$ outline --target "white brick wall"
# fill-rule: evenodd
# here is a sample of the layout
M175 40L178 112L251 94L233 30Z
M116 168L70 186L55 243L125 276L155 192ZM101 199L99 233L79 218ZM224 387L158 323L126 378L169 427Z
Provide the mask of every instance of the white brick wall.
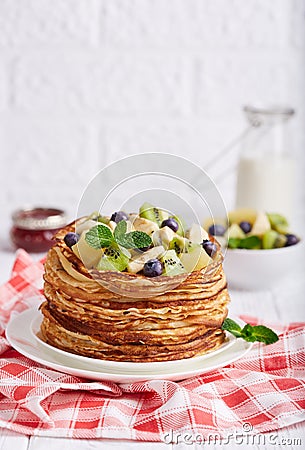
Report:
M20 58L15 64L14 85L16 108L24 112L51 114L55 111L67 114L79 114L84 115L93 111L98 117L101 113L105 115L112 114L166 114L170 115L183 114L189 98L189 81L186 76L184 63L181 57L167 57L156 55L147 57L144 53L137 57L135 55L111 53L107 51L90 53L86 52L53 54L51 56L38 54Z
M5 111L6 105L8 99L7 98L8 90L4 64L1 61L0 63L0 113L4 111Z
M13 209L25 203L53 204L67 208L73 215L81 193L87 182L103 166L123 156L150 151L166 152L186 156L203 167L246 126L240 108L246 103L286 103L296 108L298 113L294 126L294 145L298 156L303 162L299 169L304 171L305 122L305 0L158 0L0 0L0 134L1 220L5 222ZM217 163L210 173L216 180L229 208L233 202L237 149Z
M1 0L0 5L0 44L8 48L25 49L41 47L42 53L47 49L53 46L59 48L63 46L69 46L80 47L84 45L95 45L97 41L98 31L98 17L99 5L97 0Z

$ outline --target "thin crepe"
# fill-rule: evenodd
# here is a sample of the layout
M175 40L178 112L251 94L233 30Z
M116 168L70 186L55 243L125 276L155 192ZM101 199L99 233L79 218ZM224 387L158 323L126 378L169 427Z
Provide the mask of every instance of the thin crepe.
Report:
M45 265L44 283L44 292L46 299L41 308L44 317L41 328L41 336L49 344L69 352L96 358L118 361L135 361L139 362L162 361L188 358L201 355L217 348L225 341L225 334L220 327L227 315L227 306L230 300L220 258L205 271L193 272L186 277L159 277L160 281L154 283L148 298L140 296L136 286L141 285L140 290L146 285L147 279L140 275L115 272L100 272L87 269L82 262L64 242L63 237L76 224L72 224L56 235L57 243L48 253ZM160 293L169 282L173 288L164 293ZM106 287L115 285L117 289L110 290Z

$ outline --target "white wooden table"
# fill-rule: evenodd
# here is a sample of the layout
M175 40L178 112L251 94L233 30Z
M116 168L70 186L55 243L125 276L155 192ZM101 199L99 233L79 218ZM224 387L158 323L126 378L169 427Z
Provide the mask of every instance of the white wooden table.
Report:
M230 315L246 314L261 317L268 321L286 323L296 321L305 321L305 287L304 264L299 264L292 276L275 289L261 292L230 291L231 295ZM116 449L121 450L171 450L202 449L204 445L196 444L169 444L102 439L92 440L83 440L42 437L30 437L22 435L0 428L0 450L57 450L61 449L72 450ZM228 443L204 444L205 448L218 449L239 449L244 448L244 444L251 449L298 449L305 448L305 421L274 433L265 434L265 442L257 440L242 443L238 441ZM0 250L0 285L8 278L15 254L7 250Z

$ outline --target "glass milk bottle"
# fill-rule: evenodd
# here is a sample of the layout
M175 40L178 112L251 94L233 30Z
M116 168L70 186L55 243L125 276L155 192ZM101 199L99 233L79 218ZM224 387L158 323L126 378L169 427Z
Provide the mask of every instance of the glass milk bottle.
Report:
M289 120L295 114L292 109L284 108L258 109L251 107L245 107L244 111L248 120L250 127L243 141L238 167L236 202L236 208L249 208L282 214L289 219L293 213L293 207L295 176L295 162L293 158L291 144L289 137Z

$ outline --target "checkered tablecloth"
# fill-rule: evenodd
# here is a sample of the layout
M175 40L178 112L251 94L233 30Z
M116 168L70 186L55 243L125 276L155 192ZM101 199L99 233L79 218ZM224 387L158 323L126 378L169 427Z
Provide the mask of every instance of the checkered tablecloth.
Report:
M266 324L280 331L280 341L270 346L258 344L242 359L221 369L179 382L158 380L128 384L117 384L108 381L94 382L57 372L33 362L10 347L5 338L5 328L11 316L39 304L43 300L42 285L43 262L33 262L26 252L19 249L10 280L0 288L0 325L1 329L0 346L0 426L30 435L43 435L80 438L97 438L102 437L126 439L161 441L179 433L207 436L214 435L225 436L233 432L249 432L254 433L270 431L304 420L305 394L305 323L297 323L281 326ZM251 323L258 323L257 318L241 317Z

